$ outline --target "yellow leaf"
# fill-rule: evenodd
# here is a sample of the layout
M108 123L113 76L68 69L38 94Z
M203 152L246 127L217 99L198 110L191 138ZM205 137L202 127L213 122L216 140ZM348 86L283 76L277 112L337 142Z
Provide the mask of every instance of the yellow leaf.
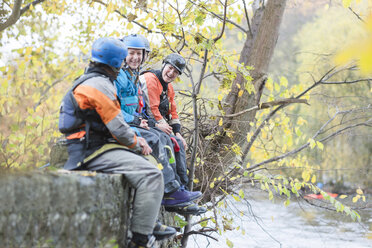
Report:
M342 0L343 5L346 9L347 8L350 6L351 2L351 0Z
M32 3L29 7L29 9L31 12L34 8Z
M210 188L214 188L215 184L214 186L214 182L213 181L210 185Z
M359 188L356 190L357 194L362 195L363 193L363 191Z
M159 170L163 170L163 167L161 163L158 163L157 166Z
M308 141L310 144L311 149L312 149L316 146L316 142L312 139L308 139L310 140Z
M241 32L238 32L238 39L240 42L243 38L243 36Z
M287 145L285 143L282 148L282 151L283 153L286 152L287 149Z
M321 142L317 141L316 142L316 143L320 150L323 150L324 146Z
M242 96L244 91L242 90L240 90L238 94L238 97L241 97Z
M316 177L317 176L313 175L311 181L313 184L316 182Z
M218 100L221 101L222 101L223 97L220 93L218 96Z
M302 125L307 123L308 122L301 117L299 117L297 121L298 126L299 125Z
M132 22L129 22L127 25L127 29L130 30L134 27L133 26Z
M199 183L199 179L195 178L194 177L193 181L195 184Z
M288 82L287 78L286 78L282 76L280 79L280 85L284 85L282 86L287 87L288 86Z
M26 47L25 56L29 56L30 55L32 51L32 47Z
M219 122L219 126L222 126L223 124L223 119L221 118Z
M358 196L353 197L352 202L355 203L359 200L360 196L361 195L356 195Z
M339 197L340 199L344 199L347 198L347 195L340 195Z
M234 201L240 202L241 200L238 196L232 195L232 197L236 200Z
M114 4L110 1L106 9L107 9L108 14L109 13L113 12L114 8Z

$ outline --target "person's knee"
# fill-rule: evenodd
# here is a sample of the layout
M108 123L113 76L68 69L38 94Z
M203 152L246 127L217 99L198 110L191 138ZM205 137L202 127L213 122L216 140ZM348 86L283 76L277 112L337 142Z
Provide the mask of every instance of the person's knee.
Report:
M146 176L147 180L150 181L151 184L153 184L153 186L157 188L161 187L165 187L164 186L163 174L161 170L156 167L152 165L152 167L148 174Z

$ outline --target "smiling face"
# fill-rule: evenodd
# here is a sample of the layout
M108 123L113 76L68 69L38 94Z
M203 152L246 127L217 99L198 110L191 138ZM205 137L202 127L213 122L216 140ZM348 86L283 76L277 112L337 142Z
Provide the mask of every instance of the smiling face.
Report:
M166 83L170 83L174 81L179 75L179 71L174 67L170 64L166 64L163 69L162 74L163 79Z
M128 48L128 54L126 58L126 62L128 66L132 69L138 69L140 66L142 61L143 55L143 50L141 49Z

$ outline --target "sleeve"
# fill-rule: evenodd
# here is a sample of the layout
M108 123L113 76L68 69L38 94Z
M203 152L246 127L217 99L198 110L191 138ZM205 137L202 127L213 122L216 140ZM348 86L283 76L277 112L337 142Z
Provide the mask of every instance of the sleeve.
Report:
M174 134L179 133L181 133L181 125L177 123L173 124L171 126Z
M124 120L120 107L120 105L116 98L115 88L108 79L97 77L88 80L74 90L74 96L78 104L81 109L94 109L98 114L112 135L119 143L128 147L136 151L141 151L141 148L137 142L137 137Z

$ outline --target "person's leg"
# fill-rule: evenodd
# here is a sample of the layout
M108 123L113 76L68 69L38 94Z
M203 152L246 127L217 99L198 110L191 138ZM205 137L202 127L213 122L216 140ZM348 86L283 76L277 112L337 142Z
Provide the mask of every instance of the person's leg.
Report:
M149 130L138 128L138 130L143 138L144 138L152 149L153 150L152 155L154 155L162 165L162 170L164 181L164 193L169 193L177 191L181 186L179 182L176 178L176 170L172 166L169 161L168 156L165 152L164 145L165 145L156 133L152 132Z
M158 136L162 144L167 146L171 148L171 151L169 151L163 146L163 150L166 155L167 153L167 157L169 161L171 157L171 156L170 152L172 153L174 158L175 158L175 154L173 147L173 144L170 138L171 137L159 129L155 128L151 128L150 131ZM177 170L176 159L174 159L174 163L170 163L170 167L171 167L174 173L176 181L177 180L180 186L181 185L182 185L181 179L180 178L178 174L177 176Z
M165 194L162 203L162 205L167 206L171 206L176 207L181 206L183 207L192 203L192 201L202 196L202 194L200 191L196 191L192 192L185 189L185 188L181 183L181 187L176 191L169 194ZM173 147L173 143L171 140L170 136L160 130L156 128L152 129L149 129L153 132L157 134L162 142L162 143L166 144L171 147L173 155L174 153ZM180 182L181 182L180 178L177 174L177 170L174 166L173 168L175 172L175 174ZM186 174L185 172L186 176L187 178L187 172Z
M162 174L158 168L142 157L129 151L119 149L106 152L93 160L86 165L87 170L92 170L105 173L112 173L123 174L128 181L136 190L136 194L133 205L133 211L131 225L131 231L145 235L149 235L152 234L159 211L164 189Z

